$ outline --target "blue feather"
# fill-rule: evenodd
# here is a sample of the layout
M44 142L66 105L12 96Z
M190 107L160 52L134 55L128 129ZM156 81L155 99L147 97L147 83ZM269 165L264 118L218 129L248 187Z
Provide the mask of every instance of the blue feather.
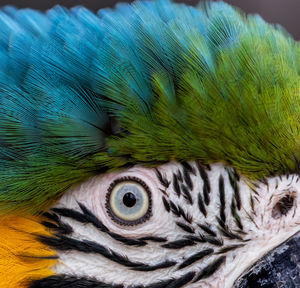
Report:
M239 42L241 35L249 34L254 28L247 24L244 16L223 2L211 3L204 8L200 6L196 8L181 4L175 4L168 0L156 1L139 1L132 4L118 4L115 9L104 9L95 14L84 7L78 6L70 10L60 6L55 7L44 13L28 9L19 10L8 5L0 10L0 193L0 209L13 209L19 207L36 212L54 199L72 185L102 169L106 169L105 164L109 162L103 155L113 158L118 152L109 146L110 140L124 132L118 121L127 106L150 119L159 94L163 95L167 104L174 108L178 100L176 89L183 89L182 76L189 72L199 83L210 73L214 73L218 57L224 50L234 48ZM269 31L268 26L262 19L256 18L262 38ZM122 154L119 158L120 165L137 160ZM296 65L292 55L289 64Z

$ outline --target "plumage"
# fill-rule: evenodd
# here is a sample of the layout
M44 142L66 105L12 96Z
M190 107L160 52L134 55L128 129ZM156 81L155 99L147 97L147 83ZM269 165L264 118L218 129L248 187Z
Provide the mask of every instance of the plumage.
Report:
M49 236L50 234L46 227L39 223L44 220L46 222L42 217L32 217L32 215L28 215L25 217L14 216L12 216L0 219L0 233L1 237L0 248L0 288L23 288L28 287L29 283L35 280L53 275L54 273L50 268L55 265L57 257L56 253L50 249L47 245L43 244L37 240L35 235L40 235Z
M294 287L299 278L299 225L300 221L299 172L300 151L299 102L300 83L299 79L300 47L283 28L265 23L259 16L246 14L222 2L212 2L192 7L167 0L155 0L121 4L114 9L103 9L95 13L83 7L66 8L57 6L44 13L29 9L22 10L9 6L0 8L0 287L60 288L64 287L153 288L228 288L254 283L251 275L267 261L255 283L281 283L286 287Z
M195 8L162 0L151 2L145 1L118 5L115 10L101 10L96 14L82 7L76 7L70 10L57 6L43 14L30 9L17 10L10 7L2 8L0 16L1 31L0 38L0 93L1 97L0 126L0 204L2 213L14 210L36 212L43 210L69 187L98 172L136 164L153 165L175 159L179 161L198 159L205 163L222 162L231 165L241 173L255 179L285 172L298 171L299 151L299 45L283 29L267 24L257 16L248 16L222 2L206 4Z

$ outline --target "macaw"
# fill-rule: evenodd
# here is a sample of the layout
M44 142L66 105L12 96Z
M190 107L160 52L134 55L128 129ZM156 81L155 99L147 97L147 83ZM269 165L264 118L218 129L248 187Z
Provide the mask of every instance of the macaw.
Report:
M300 45L282 27L269 24L257 15L247 15L223 2L200 3L197 7L174 3L168 0L158 0L119 4L113 9L102 9L95 13L83 7L69 9L57 6L44 13L30 9L19 10L10 6L1 8L0 15L0 288L193 288L300 287L300 173Z

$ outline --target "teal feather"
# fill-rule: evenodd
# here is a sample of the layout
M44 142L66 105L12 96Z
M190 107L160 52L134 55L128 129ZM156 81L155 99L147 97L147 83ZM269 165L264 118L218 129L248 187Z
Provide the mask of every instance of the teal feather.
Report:
M4 213L16 210L21 211L39 212L45 209L69 188L90 176L104 172L108 169L120 169L126 165L139 163L153 165L175 159L179 161L197 159L207 163L221 161L231 165L241 173L253 178L265 177L273 173L295 170L300 156L298 148L298 120L299 64L299 46L282 28L269 25L257 16L246 16L223 2L212 3L193 7L164 0L151 1L139 1L132 4L120 4L114 9L103 9L96 14L81 6L70 9L58 6L44 13L29 9L19 10L12 7L5 7L0 10L0 193L0 208ZM265 54L258 57L261 61L256 60L256 49ZM261 120L265 123L262 129L256 127ZM271 137L275 130L279 131L275 140Z

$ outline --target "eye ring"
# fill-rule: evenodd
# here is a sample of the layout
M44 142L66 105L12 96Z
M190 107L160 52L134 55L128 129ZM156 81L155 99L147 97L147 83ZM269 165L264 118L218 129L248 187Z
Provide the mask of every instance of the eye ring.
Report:
M145 222L152 216L152 198L150 189L146 183L139 178L132 176L125 176L116 179L111 183L107 191L106 197L106 201L105 205L107 213L111 219L115 222L120 225L127 226L135 226ZM111 199L113 192L117 185L121 184L124 182L132 183L134 184L135 183L139 185L143 188L146 195L147 195L148 205L146 213L141 216L140 218L133 220L126 220L121 218L114 212L112 207L111 204Z

